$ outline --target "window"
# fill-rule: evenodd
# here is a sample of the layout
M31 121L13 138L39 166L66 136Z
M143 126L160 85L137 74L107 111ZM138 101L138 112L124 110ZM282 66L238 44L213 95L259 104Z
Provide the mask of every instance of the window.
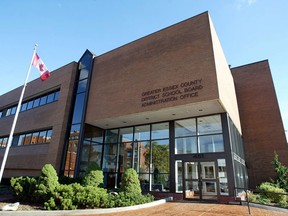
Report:
M52 93L48 95L47 99L47 103L50 103L54 101L54 99L55 93Z
M47 96L43 96L42 98L41 96L40 102L40 106L46 104L47 98Z
M21 106L21 112L26 110L27 108L27 103L23 103Z
M34 100L30 101L27 103L27 110L34 108L33 107L33 101Z
M40 103L40 98L38 98L34 100L33 107L34 108L38 107Z

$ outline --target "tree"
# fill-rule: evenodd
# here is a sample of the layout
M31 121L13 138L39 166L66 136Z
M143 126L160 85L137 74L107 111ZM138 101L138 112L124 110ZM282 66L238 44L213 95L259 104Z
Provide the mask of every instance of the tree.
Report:
M274 154L274 158L272 162L274 168L277 175L276 180L273 182L276 184L281 188L286 189L284 190L288 191L288 168L279 161L279 157L277 153L275 151Z

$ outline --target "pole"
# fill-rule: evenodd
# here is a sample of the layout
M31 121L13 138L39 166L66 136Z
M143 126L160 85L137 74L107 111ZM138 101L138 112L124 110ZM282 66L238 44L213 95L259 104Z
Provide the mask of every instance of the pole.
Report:
M11 129L9 136L8 142L6 147L4 156L2 162L0 173L0 183L1 183L4 170L8 155L9 151L12 141L14 132L18 118L18 117L20 110L22 102L27 84L31 69L32 64L36 51L37 44L35 44L31 61L26 77L22 91L20 97L16 111Z

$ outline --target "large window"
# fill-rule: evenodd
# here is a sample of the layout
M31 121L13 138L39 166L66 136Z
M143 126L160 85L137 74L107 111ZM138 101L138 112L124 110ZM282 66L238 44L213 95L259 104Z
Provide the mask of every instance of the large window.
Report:
M139 176L141 186L143 191L169 191L169 160L170 162L169 153L169 125L168 121L163 123L152 124L116 129L106 130L105 135L103 163L103 168L106 187L111 188L120 187L122 175L127 168L134 168L137 172Z
M203 153L220 152L224 152L224 144L222 132L221 118L220 115L213 115L209 116L187 119L183 120L175 121L175 154L184 154Z
M46 104L51 103L58 100L59 98L59 96L60 90L58 89L40 96L38 96L34 98L27 101L24 101L21 105L20 111L22 112L27 110L35 108ZM14 106L4 109L0 111L0 118L6 116L14 115L16 113L17 105L14 105Z
M47 144L51 142L52 135L52 131L50 128L49 130L35 131L30 133L26 133L15 135L14 136L12 142L12 146L19 146L36 144L40 144L44 143ZM8 142L8 137L0 137L0 147L6 147L6 146Z

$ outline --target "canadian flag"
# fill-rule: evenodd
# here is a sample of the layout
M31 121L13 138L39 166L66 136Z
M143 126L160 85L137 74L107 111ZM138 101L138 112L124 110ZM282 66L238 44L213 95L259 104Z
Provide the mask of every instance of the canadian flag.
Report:
M35 53L32 63L33 66L37 67L40 73L40 77L42 81L46 80L50 75L50 73L44 63L40 58L36 52Z

